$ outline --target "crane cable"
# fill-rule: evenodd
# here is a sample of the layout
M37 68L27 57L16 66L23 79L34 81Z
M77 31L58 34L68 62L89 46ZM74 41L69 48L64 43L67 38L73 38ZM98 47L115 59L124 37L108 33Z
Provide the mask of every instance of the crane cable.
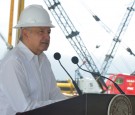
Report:
M89 10L91 9L81 0L80 1L81 3L93 17L94 18L96 22L100 23L100 24L106 31L106 32L110 34L114 37L115 35L113 31L106 25L102 22L100 18L91 11L93 10ZM123 42L123 44L121 44L124 48L124 49L130 53L132 56L133 54L133 53L129 47ZM126 65L128 64L124 61L124 64ZM129 68L127 66L125 67ZM134 54L134 56L135 56L135 55Z

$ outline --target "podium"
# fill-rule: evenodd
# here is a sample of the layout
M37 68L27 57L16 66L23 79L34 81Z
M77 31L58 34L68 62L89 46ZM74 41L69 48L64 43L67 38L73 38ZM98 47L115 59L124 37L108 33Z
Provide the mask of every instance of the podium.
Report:
M111 101L116 95L114 94L83 94L83 95L75 97L65 100L58 102L45 106L32 110L21 113L17 113L16 115L107 115L108 107ZM126 95L130 101L132 106L132 115L135 115L135 96L131 95Z

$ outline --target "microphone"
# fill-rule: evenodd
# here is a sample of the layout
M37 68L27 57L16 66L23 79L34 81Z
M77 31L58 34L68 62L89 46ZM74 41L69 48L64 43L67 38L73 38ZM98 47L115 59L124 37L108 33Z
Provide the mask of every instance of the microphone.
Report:
M54 58L57 60L59 60L61 57L60 53L56 52L54 55Z
M102 83L104 85L107 90L108 88L101 77L99 77L97 78L97 74L96 76L95 72L91 72L91 73L93 76L98 79L98 82L101 88L104 90L102 86ZM73 58L72 56L72 61L74 64L78 64L79 60L75 55ZM81 66L77 65L80 69L82 69ZM82 71L86 71L88 70L84 70ZM100 75L98 74L97 72L98 76ZM89 71L89 73L90 73L90 72Z
M60 53L56 52L54 55L55 60L58 60L59 62L59 63L64 70L68 75L72 81L73 84L76 90L79 95L82 95L82 91L81 91L76 83L71 76L64 67L61 63L60 60L61 56Z
M73 59L71 59L74 64L78 64L76 65L82 70L97 76L107 79L112 82L121 94L125 94L122 90L118 85L119 84L117 84L112 80L104 76L100 75L100 74L95 72L91 72L82 68L78 65L79 59L75 56L73 57L71 58Z

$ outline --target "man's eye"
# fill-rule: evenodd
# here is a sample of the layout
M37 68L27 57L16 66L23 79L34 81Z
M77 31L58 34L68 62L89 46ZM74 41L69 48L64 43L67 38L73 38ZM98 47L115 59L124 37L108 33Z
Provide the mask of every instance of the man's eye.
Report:
M48 31L48 34L52 33L50 32L52 31Z
M41 30L41 31L38 32L43 33L45 32Z

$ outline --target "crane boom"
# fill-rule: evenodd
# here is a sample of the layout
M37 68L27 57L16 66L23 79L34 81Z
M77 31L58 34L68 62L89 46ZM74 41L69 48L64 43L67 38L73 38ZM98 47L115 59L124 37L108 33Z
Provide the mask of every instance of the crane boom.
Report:
M105 75L108 69L109 68L114 57L118 48L119 43L121 42L122 36L126 30L133 14L134 8L135 0L134 0L133 5L132 3L131 7L127 7L126 13L125 14L121 22L115 35L113 39L111 47L106 55L106 56L101 67L101 75Z
M79 34L79 33L74 26L67 14L61 5L61 3L57 0L44 0L44 1L48 8L51 12L56 21L63 32L67 39L70 43L78 55L79 57L79 58L83 61L81 62L86 61L85 66L87 69L88 70L92 72L95 72L100 74L100 73L90 54L84 44ZM101 77L98 82L100 85L101 87L101 83L103 85L105 85L105 84ZM97 76L92 75L95 77L95 80Z
M66 13L58 0L44 0L46 4L47 5L49 10L50 10L58 24L63 32L67 39L75 50L82 61L86 60L87 61L86 68L91 71L95 72L99 72L99 71L93 60L84 44L80 36L79 37L79 33L76 29Z

